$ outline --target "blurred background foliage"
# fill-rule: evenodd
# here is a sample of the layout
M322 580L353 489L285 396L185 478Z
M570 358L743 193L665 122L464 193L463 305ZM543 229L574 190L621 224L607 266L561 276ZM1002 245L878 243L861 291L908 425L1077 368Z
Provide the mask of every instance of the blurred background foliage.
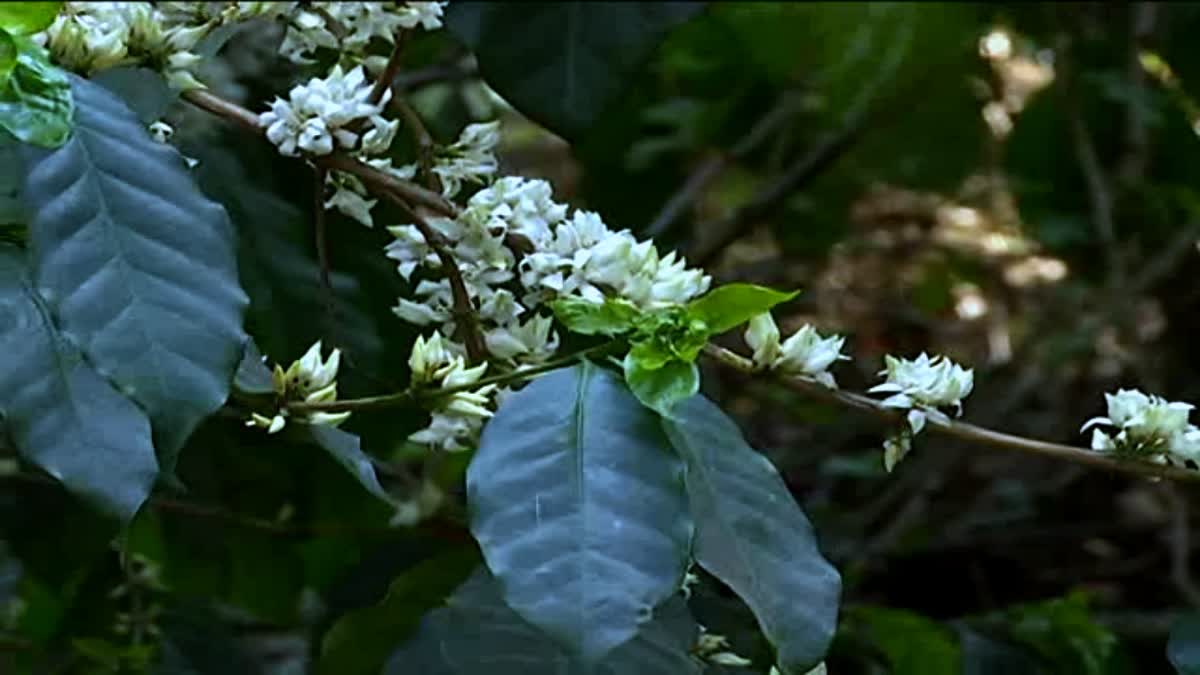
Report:
M597 51L592 68L564 74L561 6L555 3L450 6L450 31L420 35L409 44L399 85L436 140L448 143L468 121L504 118L502 172L550 178L560 200L600 212L607 222L680 249L723 282L739 280L805 291L777 315L785 331L806 322L851 336L841 386L865 389L887 353L941 352L977 368L966 420L1031 437L1080 444L1079 424L1102 411L1104 391L1133 386L1177 400L1200 401L1200 274L1200 118L1190 92L1200 95L1197 3L728 3L594 3L576 37ZM0 654L16 672L375 673L478 560L461 512L465 456L431 456L402 440L426 422L416 412L357 413L345 427L361 435L389 489L412 500L419 524L389 524L391 515L304 438L275 439L218 418L200 430L181 457L186 498L157 500L115 550L106 527L46 484L14 479L0 495L0 534L7 543L0 567ZM1144 482L930 437L889 477L880 463L881 427L852 413L813 404L771 384L711 370L703 384L780 468L845 578L843 622L827 664L832 674L1172 673L1164 650L1177 617L1200 605L1191 556L1195 495L1170 484ZM144 78L126 86L110 84L152 120L165 108L205 190L228 208L239 232L242 283L253 299L247 326L270 359L287 364L318 338L345 351L343 398L395 390L407 382L407 347L417 333L388 310L407 289L381 251L388 235L329 212L333 303L322 295L312 235L312 172L200 111L172 102ZM275 57L279 27L253 22L206 62L205 80L218 93L257 110L303 75ZM771 657L748 612L709 579L691 600L699 619L765 672ZM586 94L563 99L563 76Z

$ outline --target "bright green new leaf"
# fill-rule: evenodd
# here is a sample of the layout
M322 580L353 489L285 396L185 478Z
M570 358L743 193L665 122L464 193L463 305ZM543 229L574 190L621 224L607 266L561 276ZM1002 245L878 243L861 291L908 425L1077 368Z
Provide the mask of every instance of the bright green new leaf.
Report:
M7 86L8 81L17 61L17 49L15 39L7 32L0 28L0 91L3 91Z
M70 138L72 126L73 103L67 74L49 62L47 52L26 37L11 37L16 49L16 62L0 90L0 127L25 143L52 148L60 146Z
M0 7L0 29L15 35L31 35L44 29L52 23L62 7L63 2L1 2Z
M577 298L565 297L550 303L556 317L569 329L574 332L587 335L619 335L633 330L641 314L640 310L632 304L623 300L610 298L599 304Z
M693 362L671 359L653 369L643 367L631 351L624 361L624 370L626 382L630 389L642 404L664 416L670 416L672 410L677 403L698 393L700 380L698 368Z
M752 284L736 283L722 286L689 303L688 310L691 316L704 322L713 335L724 333L746 322L753 317L768 311L777 305L795 298L799 291L787 293Z

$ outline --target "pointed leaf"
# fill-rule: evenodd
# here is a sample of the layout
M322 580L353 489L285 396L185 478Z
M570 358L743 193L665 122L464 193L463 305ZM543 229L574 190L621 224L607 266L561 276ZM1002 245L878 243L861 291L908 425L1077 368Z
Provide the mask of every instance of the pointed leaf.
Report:
M0 350L5 356L0 362L0 414L20 454L52 475L72 491L111 515L128 522L148 496L158 473L148 421L143 413L102 378L84 360L76 348L56 332L46 305L30 286L21 252L10 246L0 244Z
M676 404L696 394L699 389L700 378L698 368L694 363L673 359L654 369L644 368L632 352L624 359L624 371L626 382L631 390L642 404L664 416L669 416Z
M687 463L687 489L696 526L695 561L734 590L753 611L766 637L776 646L779 664L790 673L805 673L824 657L836 627L840 589L840 575L820 553L811 525L770 462L746 443L735 423L704 396L696 396L678 405L671 418L662 420L668 436Z
M394 502L380 484L369 456L361 450L359 438L353 434L346 432L334 427L318 425L304 425L305 433L341 465L371 494L389 503Z
M789 301L798 295L799 291L787 293L751 284L735 283L722 286L689 303L688 308L690 316L703 321L713 335L726 332L748 321L754 317L769 311L776 305Z
M508 2L454 2L447 8L446 27L475 52L487 83L525 115L571 141L579 137L620 94L633 75L670 29L697 14L704 6L699 2ZM512 35L523 35L523 40L513 40Z
M176 150L153 141L130 110L108 90L72 75L72 90L76 103L75 134L65 146L52 152L26 146L24 154L28 172L22 196L29 212L35 278L38 288L48 294L64 331L76 338L97 369L149 412L164 471L173 472L178 451L199 422L224 404L246 337L241 325L247 297L238 284L232 232L224 208L202 196Z
M21 1L0 3L0 28L15 35L31 35L44 29L52 23L62 6L63 2L27 2Z
M417 635L393 655L384 671L385 675L419 673L425 675L603 675L698 675L705 671L688 653L698 637L698 627L681 598L676 596L656 609L652 620L644 624L636 636L615 650L592 671L505 604L501 586L485 569L481 569L457 590L443 608L433 611L424 621Z
M479 449L468 470L467 485L473 530L489 567L504 587L506 602L526 620L550 634L590 665L633 636L654 608L678 589L685 572L692 526L687 514L682 464L659 429L656 416L638 402L617 376L587 363L543 376L508 398L482 432Z
M275 394L272 372L265 364L264 357L252 338L247 340L243 348L243 353L234 376L234 387L245 394L266 396Z

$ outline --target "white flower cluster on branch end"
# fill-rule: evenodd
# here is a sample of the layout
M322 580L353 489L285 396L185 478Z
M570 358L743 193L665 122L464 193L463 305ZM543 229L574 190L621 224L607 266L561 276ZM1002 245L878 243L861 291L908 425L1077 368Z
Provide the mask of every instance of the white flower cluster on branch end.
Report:
M953 408L957 417L962 411L962 401L973 390L973 372L940 355L931 358L925 352L912 361L887 355L885 359L885 369L878 374L887 376L885 382L868 389L869 393L891 393L889 397L880 402L882 406L906 411L907 428L888 437L884 444L884 461L886 470L890 472L910 451L912 438L923 429L928 417L944 421L950 419L940 408Z
M1182 402L1171 402L1157 396L1145 394L1141 391L1121 389L1115 394L1105 394L1108 416L1093 418L1082 427L1081 432L1097 426L1112 427L1116 433L1108 433L1098 428L1093 429L1091 448L1096 451L1143 459L1162 464L1184 465L1188 460L1200 464L1200 430L1188 420L1193 405Z
M286 407L286 402L327 403L337 401L337 386L336 379L340 364L340 350L334 348L327 359L322 358L322 344L319 340L299 359L295 361L285 370L276 363L272 373L272 384L280 409L270 417L254 412L245 424L265 429L270 433L276 433L284 428L290 413ZM337 426L349 418L350 412L329 413L325 412L308 412L300 421L307 424Z
M753 361L757 367L812 379L830 388L838 387L834 378L827 370L837 361L850 359L841 353L846 338L836 335L823 339L812 325L806 325L782 342L780 332L770 312L751 318L744 336L746 343L753 351Z

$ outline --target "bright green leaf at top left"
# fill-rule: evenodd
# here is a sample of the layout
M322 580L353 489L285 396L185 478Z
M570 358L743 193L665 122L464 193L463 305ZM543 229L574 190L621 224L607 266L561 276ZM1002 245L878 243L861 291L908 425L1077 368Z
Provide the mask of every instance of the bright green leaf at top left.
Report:
M26 37L10 36L16 48L16 61L6 81L0 84L0 129L4 129L23 142L49 148L59 147L69 139L72 127L73 104L67 73L50 63L46 52Z
M4 89L7 85L8 80L16 64L17 54L16 42L10 34L2 29L0 29L0 89Z
M799 291L787 293L752 284L736 283L722 286L689 303L688 309L691 316L704 322L712 334L720 334L730 330L758 315L768 311L775 306L792 299L798 295Z
M14 35L31 35L44 29L52 23L62 7L63 2L0 2L0 28Z

